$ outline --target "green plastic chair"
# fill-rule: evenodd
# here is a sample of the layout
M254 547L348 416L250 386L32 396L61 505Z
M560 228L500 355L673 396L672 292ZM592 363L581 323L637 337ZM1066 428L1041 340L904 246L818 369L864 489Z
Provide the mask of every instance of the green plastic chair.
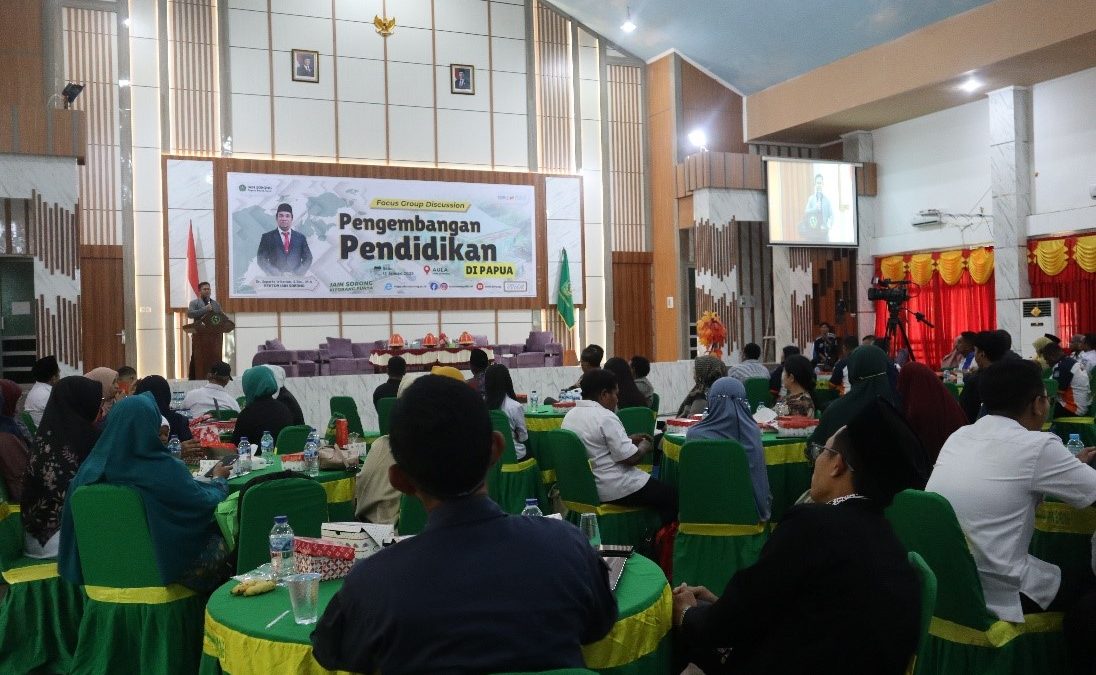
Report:
M974 673L1030 675L1069 672L1062 630L1062 613L1055 612L1025 615L1025 623L1015 624L999 620L987 609L975 563L951 505L938 493L906 490L896 496L886 515L899 539L908 550L919 554L936 576L938 591L927 640L919 649L917 673Z
M755 502L748 461L743 447L734 440L690 440L682 447L679 468L679 527L674 541L673 584L703 585L711 589L722 589L736 572L755 563L768 537L767 523L760 521Z
M617 410L617 415L629 435L641 433L650 435L654 434L657 415L650 408L642 407L629 407Z
M561 499L568 510L567 519L577 524L581 513L596 513L603 544L638 546L659 527L660 521L657 513L653 509L604 504L599 499L585 447L579 437L572 431L559 429L544 432L545 445L549 446Z
M512 514L520 514L524 507L526 499L536 497L540 503L539 489L540 471L537 460L529 456L519 463L516 458L513 434L508 416L500 410L490 410L490 416L493 429L501 434L505 440L503 453L498 462L489 469L487 481L489 496L506 512ZM546 505L541 503L540 508L546 513Z
M596 675L597 671L580 668L567 668L565 669L558 669L546 671L527 671L517 672L495 673L492 675L588 675Z
M920 650L927 642L937 596L937 581L935 575L921 556L917 553L910 551L908 555L908 561L918 575L921 591L921 605L920 628L917 651L913 655L907 673L911 675L917 672L917 661Z
M246 396L239 396L236 400L241 410L245 407L247 403Z
M364 437L364 429L355 400L351 397L347 396L334 396L330 398L329 405L331 415L342 414L348 422L348 432L352 433L356 433Z
M397 400L395 397L386 397L378 400L376 405L377 409L380 434L385 435L389 434L391 412Z
M82 573L88 598L80 626L78 642L70 673L128 672L157 673L197 672L203 633L204 598L177 584L165 585L160 575L140 493L126 487L100 484L78 488L70 497Z
M229 409L218 409L209 411L213 418L219 421L229 421L238 418L240 413L238 411Z
M279 433L275 443L275 454L279 455L292 454L302 452L311 428L309 425L295 425L284 427Z
M397 524L397 529L400 536L415 535L419 534L425 526L427 519L427 513L422 503L418 498L401 493L399 518Z
M960 394L960 390L958 385L954 382L944 382L945 387L958 401Z
M652 401L651 399L650 409L656 413L656 418L660 408L660 398L658 392L652 394Z
M20 418L23 423L26 427L32 436L36 434L37 428L30 414L24 411L20 414Z
M329 519L326 492L318 482L308 478L286 478L261 483L247 489L242 496L239 512L239 535L237 569L238 573L248 572L270 560L269 537L275 516L285 515L296 536L321 537L321 524Z
M59 578L55 559L37 559L24 556L24 530L18 505L9 503L2 480L0 483L0 571L7 588L0 600L0 659L6 672L69 672L78 642L81 619L87 598L79 588Z
M769 382L768 378L748 378L743 383L745 388L749 405L751 412L755 411L759 403L765 403L766 406L770 406L772 397L769 387Z

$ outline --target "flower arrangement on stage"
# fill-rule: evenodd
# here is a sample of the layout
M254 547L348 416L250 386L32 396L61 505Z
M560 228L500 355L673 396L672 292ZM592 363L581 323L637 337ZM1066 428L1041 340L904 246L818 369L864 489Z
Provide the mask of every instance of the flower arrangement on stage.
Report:
M699 319L697 325L698 342L706 348L709 355L722 358L722 346L727 342L727 330L714 311L706 311Z

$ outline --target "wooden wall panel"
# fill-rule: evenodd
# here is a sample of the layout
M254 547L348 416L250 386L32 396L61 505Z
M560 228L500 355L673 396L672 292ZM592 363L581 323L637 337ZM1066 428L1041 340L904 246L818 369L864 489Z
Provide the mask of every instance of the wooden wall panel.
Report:
M215 0L168 0L169 28L169 71L171 86L171 147L174 154L214 155L219 149L218 108L218 77L217 12Z
M644 139L644 125L642 105L642 67L610 64L607 68L609 182L609 221L612 225L611 244L613 251L648 251L645 199L646 168L643 155Z
M857 249L819 248L807 249L812 270L812 286L814 293L811 303L813 327L812 334L817 334L816 327L819 322L826 321L833 325L838 336L856 333L856 321L847 314L848 310L855 311L856 303L856 265ZM837 321L837 303L839 299L845 300L846 312L842 321Z
M571 39L571 22L548 6L535 2L534 35L534 47L535 71L538 82L536 89L538 166L542 173L575 173L573 82L574 72Z
M704 129L708 139L708 150L714 152L724 152L745 153L747 148L743 138L743 98L689 63L681 59L681 97L683 129L679 130L681 137L694 129Z
M649 174L651 201L652 250L658 253L653 260L652 271L654 292L653 311L654 350L652 359L662 361L680 359L685 352L680 326L683 298L679 296L681 266L678 250L678 231L675 216L676 207L674 193L676 155L675 150L676 125L672 73L676 56L671 54L648 65L648 118L647 131L650 163ZM672 297L676 300L673 308L666 308L666 297Z
M612 354L627 359L634 355L651 356L654 348L651 331L647 329L653 322L652 287L652 271L653 253L641 252L616 252L612 253L613 295L615 328Z

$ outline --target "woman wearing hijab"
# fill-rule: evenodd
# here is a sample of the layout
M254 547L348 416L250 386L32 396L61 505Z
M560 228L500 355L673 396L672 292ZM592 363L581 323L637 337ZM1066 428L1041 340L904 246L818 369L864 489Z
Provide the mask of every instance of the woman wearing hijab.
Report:
M508 417L514 444L516 459L520 461L526 458L526 448L524 444L528 439L528 432L526 426L523 406L517 400L509 370L504 364L494 364L487 368L484 375L484 397L489 410L500 410Z
M246 400L246 404L236 420L232 442L237 445L242 438L248 438L249 442L259 444L264 432L269 432L276 442L279 434L282 429L293 424L292 414L286 406L273 397L279 391L273 373L263 366L246 369L242 377L242 386Z
M171 402L171 393L170 386L166 379L158 375L150 375L137 381L134 390L135 395L146 392L150 393L153 398L162 417L167 421L169 428L169 435L174 435L184 442L192 439L192 435L187 418L172 410L170 406Z
M931 369L920 363L912 362L905 365L898 374L898 393L901 399L907 421L920 440L926 454L928 468L933 466L943 444L952 433L969 422L958 402L950 393Z
M771 516L771 495L760 429L750 413L748 400L743 382L731 377L722 377L712 386L708 398L708 417L686 430L686 440L707 439L715 440L728 439L736 441L744 448L748 461L755 502L760 520L767 521Z
M727 375L727 366L718 358L706 355L697 358L694 362L694 386L688 393L679 408L676 417L685 417L695 414L702 413L707 406L707 396L710 386L718 379Z
M620 357L614 357L607 360L603 367L613 373L616 377L618 389L618 409L633 407L648 407L647 398L636 386L629 363Z
M100 411L96 419L96 424L101 425L105 419L115 401L117 390L116 386L118 374L115 370L104 367L98 367L90 371L83 376L97 382L101 385L102 395Z
M227 496L228 466L218 465L211 483L195 481L184 464L166 453L159 437L160 413L151 394L146 393L119 400L109 415L100 438L70 484L70 494L85 485L104 484L127 487L138 492L143 502L161 581L164 585L179 583L199 593L210 592L228 578L227 551L214 519L215 506ZM83 580L70 500L66 500L63 511L58 561L59 573L71 583L82 584Z
M0 379L0 475L5 483L8 499L13 502L21 501L23 479L28 460L28 445L30 441L26 428L14 418L16 403L23 392L18 384L8 379Z
M285 387L286 373L282 366L270 364L264 364L263 367L268 368L274 376L277 388L276 399L287 407L291 414L293 425L301 425L305 424L302 410L298 402L289 390Z
M69 483L89 454L98 436L94 423L102 401L102 386L97 382L83 376L70 376L60 380L53 387L33 444L23 482L23 495L21 501L21 514L26 535L25 542L26 556L38 558L56 557L57 553L62 509Z
M846 394L830 404L823 413L820 423L809 440L822 444L839 429L844 426L869 403L880 397L899 408L898 399L895 391L891 384L888 373L889 362L886 352L873 345L864 345L854 350L850 355L848 361L849 388Z

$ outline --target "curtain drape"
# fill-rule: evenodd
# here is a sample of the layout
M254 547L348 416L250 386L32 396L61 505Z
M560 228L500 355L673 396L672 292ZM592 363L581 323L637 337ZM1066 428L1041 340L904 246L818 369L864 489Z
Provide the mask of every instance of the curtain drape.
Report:
M910 313L902 312L900 316L917 360L938 369L944 355L951 351L955 336L966 330L976 331L992 329L996 326L993 248L976 248L876 258L877 275L885 279L911 281L910 300L905 306ZM886 335L889 311L885 302L877 302L875 335ZM921 312L935 327L930 328L914 319L911 312Z
M1067 342L1071 336L1079 333L1096 331L1096 234L1078 237L1063 237L1028 241L1028 269L1031 288L1031 297L1056 297L1060 300L1057 324L1057 334Z

